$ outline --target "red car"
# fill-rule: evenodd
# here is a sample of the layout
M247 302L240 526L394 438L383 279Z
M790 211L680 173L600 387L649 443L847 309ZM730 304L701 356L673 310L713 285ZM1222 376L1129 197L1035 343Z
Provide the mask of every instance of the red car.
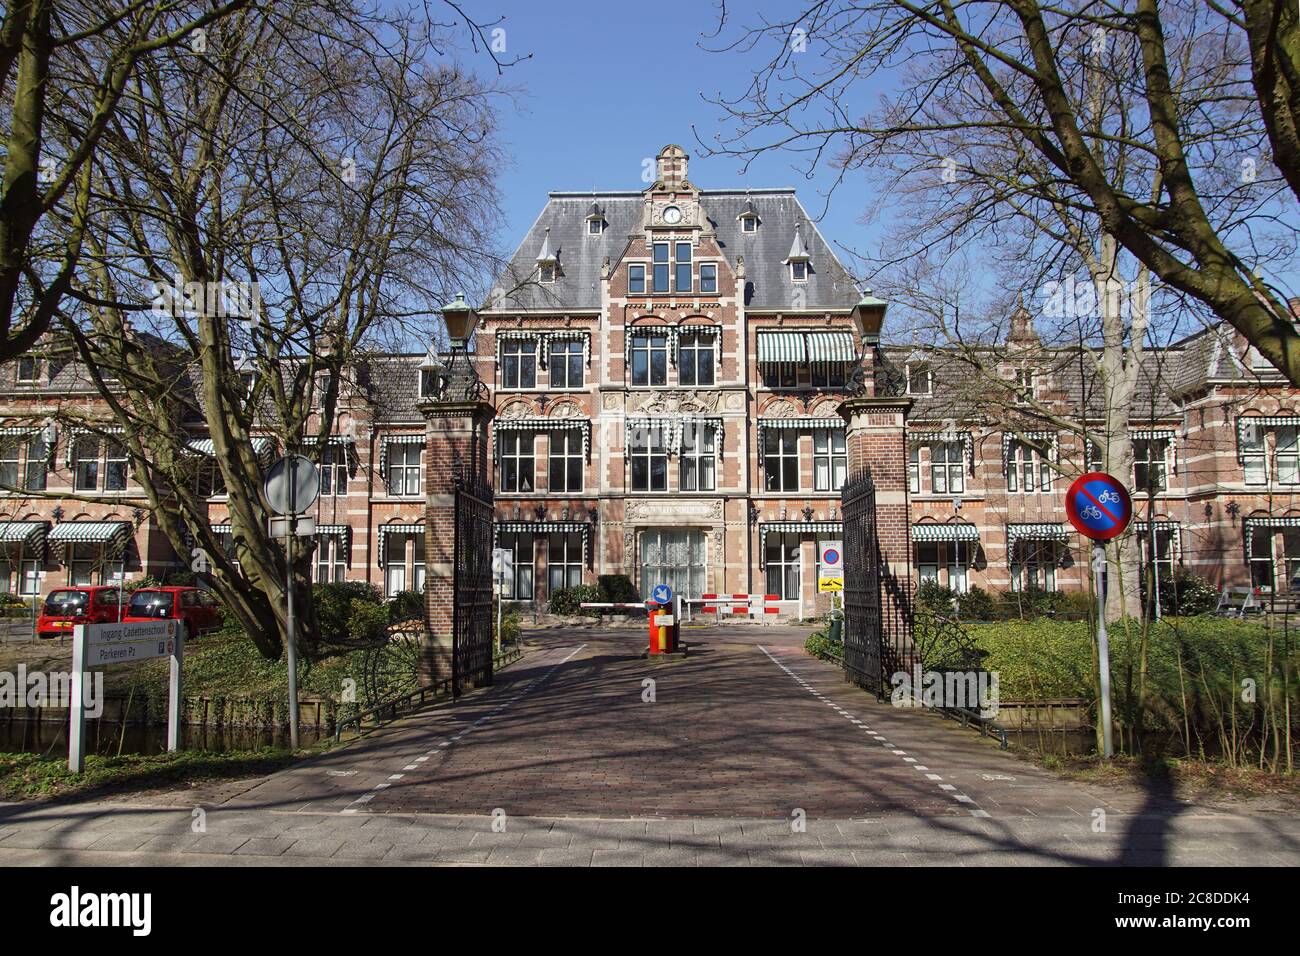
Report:
M112 586L67 587L54 590L47 596L37 623L37 633L40 638L48 639L71 635L76 624L114 623L119 621L119 588Z
M176 619L185 622L187 635L192 636L218 628L222 622L219 604L209 592L190 586L163 586L137 589L132 595L122 618L126 623L164 619Z

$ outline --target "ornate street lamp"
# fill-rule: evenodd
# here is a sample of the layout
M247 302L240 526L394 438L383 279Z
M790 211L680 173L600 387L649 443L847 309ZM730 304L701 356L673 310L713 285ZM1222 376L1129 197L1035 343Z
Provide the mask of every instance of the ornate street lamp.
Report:
M468 344L479 315L466 301L463 293L458 293L455 300L443 307L441 311L447 330L449 342L449 354L446 362L436 369L436 380L433 397L439 401L484 401L488 395L488 388L480 379L469 356Z
M858 335L860 355L858 366L853 372L848 390L850 395L861 395L866 392L869 370L867 366L868 346L874 347L878 345L887 307L887 302L872 295L869 288L864 291L863 297L851 312L851 317Z

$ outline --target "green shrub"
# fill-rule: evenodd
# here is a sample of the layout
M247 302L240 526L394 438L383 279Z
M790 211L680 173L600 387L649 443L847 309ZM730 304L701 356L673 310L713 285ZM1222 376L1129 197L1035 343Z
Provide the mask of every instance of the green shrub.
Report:
M386 611L383 607L379 591L374 585L363 582L343 582L339 583L319 583L314 585L311 592L316 616L317 630L314 643L317 649L336 647L356 646L357 642L352 639L354 602L379 607L387 622ZM362 642L370 634L368 627L363 627L357 636Z
M521 631L520 616L518 611L510 610L502 615L499 638L500 644L505 645L517 643L519 639Z
M1204 578L1184 568L1177 568L1173 580L1162 576L1158 588L1162 613L1190 617L1211 612L1217 607L1219 596L1217 588ZM1147 578L1144 573L1141 583L1142 602L1146 605L1148 587Z
M996 610L994 598L989 592L977 586L972 586L968 591L958 595L958 611L960 618L968 620L981 620L985 621L995 619Z
M582 603L598 603L603 601L598 585L578 585L573 587L558 589L552 594L548 604L549 613L568 616L581 615L598 617L601 612L597 609L584 610L578 606Z
M824 631L814 631L807 639L805 643L805 650L815 656L842 661L844 650L842 641L832 641Z
M379 644L387 638L387 628L390 621L390 611L382 604L355 598L350 601L350 611L347 621L348 634L345 643L352 646Z
M404 590L396 593L387 603L389 618L389 623L399 623L414 620L423 620L424 614L424 596L422 592L411 590Z
M928 609L941 614L953 614L956 593L951 588L943 586L937 580L929 579L922 582L916 590L916 599L918 608Z

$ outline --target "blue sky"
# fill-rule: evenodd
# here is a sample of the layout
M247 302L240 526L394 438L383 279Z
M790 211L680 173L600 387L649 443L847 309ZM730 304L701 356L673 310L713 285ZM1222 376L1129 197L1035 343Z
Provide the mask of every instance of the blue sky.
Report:
M550 190L641 189L642 162L669 143L678 143L691 155L690 178L700 188L794 186L809 213L816 218L831 177L823 174L809 182L796 168L798 156L766 154L742 177L736 158L703 158L694 138L693 126L707 142L721 125L720 110L704 101L700 93L739 95L753 59L737 54L707 52L701 45L720 45L703 37L717 28L712 0L660 0L654 4L582 0L543 4L521 0L477 0L469 10L482 21L504 15L506 58L531 54L531 58L508 69L502 81L519 91L516 108L507 107L499 118L512 165L501 176L502 245L512 249L538 215ZM865 209L865 201L853 201L846 191L818 225L831 245L863 246L867 229L856 221ZM733 15L751 16L753 5L746 4Z

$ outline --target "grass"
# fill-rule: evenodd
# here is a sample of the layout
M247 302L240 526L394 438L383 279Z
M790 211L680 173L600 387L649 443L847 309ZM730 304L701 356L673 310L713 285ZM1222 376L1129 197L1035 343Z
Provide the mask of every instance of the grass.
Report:
M1084 755L1046 754L1024 749L1021 754L1033 762L1066 778L1092 784L1127 784L1143 789L1159 789L1186 803L1224 802L1245 799L1274 798L1287 809L1300 809L1300 776L1292 774L1272 774L1257 768L1228 766L1223 762L1169 757L1143 759L1118 753L1108 762L1096 754Z
M12 800L20 800L95 795L119 791L144 791L205 782L256 777L280 770L302 756L289 751L268 749L255 751L234 751L222 753L184 751L154 755L86 756L84 773L77 775L68 770L66 756L58 758L26 753L0 753L0 796Z

